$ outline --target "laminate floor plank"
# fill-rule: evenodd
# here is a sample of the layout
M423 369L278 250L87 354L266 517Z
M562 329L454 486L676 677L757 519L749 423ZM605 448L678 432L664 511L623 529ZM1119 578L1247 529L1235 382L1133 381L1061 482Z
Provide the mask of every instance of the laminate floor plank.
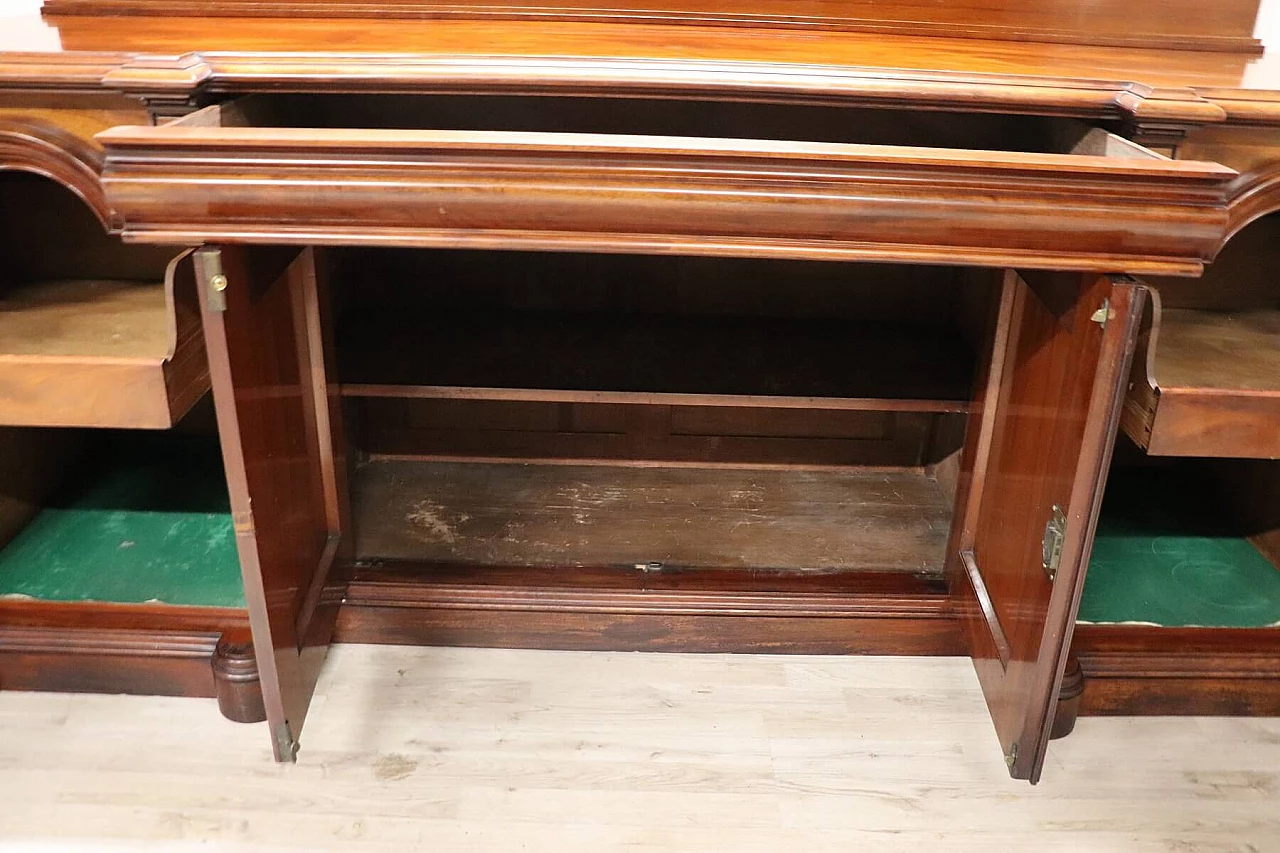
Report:
M1136 853L1280 850L1280 719L1184 718L1084 718L1070 738L1052 743L1043 782L1035 787L1008 780L973 670L966 659L605 653L339 645L333 649L321 680L296 765L274 764L265 727L230 724L211 700L2 692L0 700L0 851L20 850L473 851L734 851L985 851L1008 849Z

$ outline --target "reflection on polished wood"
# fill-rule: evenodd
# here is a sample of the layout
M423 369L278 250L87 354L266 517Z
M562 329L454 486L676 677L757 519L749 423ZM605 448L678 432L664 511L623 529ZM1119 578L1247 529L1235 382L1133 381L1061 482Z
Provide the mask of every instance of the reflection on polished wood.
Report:
M1185 274L1197 274L1224 231L1232 170L1210 163L1168 160L1136 148L1106 145L1106 132L1095 129L1048 154L791 141L600 134L243 126L218 126L221 115L212 108L185 121L156 127L114 128L97 136L107 149L104 183L128 239L163 243L218 242L572 250L845 260L869 260Z
M618 64L629 62L694 78L775 67L819 83L826 77L873 76L862 88L870 94L889 85L903 94L950 90L953 98L994 97L1003 104L1039 104L1060 114L1070 104L1093 104L1095 114L1106 107L1217 122L1239 110L1258 122L1280 120L1280 102L1270 90L1280 89L1280 59L1205 52L1045 44L887 34L771 31L766 40L748 26L703 28L676 26L557 22L422 21L223 18L212 28L197 18L70 17L51 19L62 52L29 53L30 41L0 42L4 77L29 85L64 77L86 83L111 77L140 86L158 79L167 87L251 87L270 66L298 81L353 81L348 85L370 85L370 74L391 79L428 74L415 68L442 64L477 73L504 65L512 67L511 78L530 82L556 73L562 61L610 58L588 75L607 85L623 82L631 73ZM137 73L114 74L138 52L174 56L194 51L217 51L198 61L133 63ZM262 52L294 52L299 55L266 57Z
M1067 274L1038 277L1034 288L1010 271L1003 282L1000 309L993 322L994 361L970 420L968 460L976 466L964 490L948 556L952 586L1007 762L1014 777L1038 780L1049 736L1058 686L1066 663L1065 654L1085 574L1102 488L1118 423L1122 383L1127 376L1144 290L1106 278ZM1045 524L1058 508L1066 517L1066 534L1055 576L1046 576L1041 560ZM1116 314L1102 328L1089 317L1100 304L1110 306Z

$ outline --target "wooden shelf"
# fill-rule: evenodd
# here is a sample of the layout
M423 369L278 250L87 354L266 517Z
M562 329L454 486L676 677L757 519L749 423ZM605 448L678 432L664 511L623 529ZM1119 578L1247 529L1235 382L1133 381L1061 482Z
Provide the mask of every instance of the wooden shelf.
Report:
M166 428L175 423L210 387L193 281L175 289L176 260L163 283L85 279L42 281L0 291L0 425L23 426Z
M693 315L580 314L532 311L492 313L445 311L410 317L380 317L353 324L339 345L344 396L505 400L933 412L967 411L973 356L949 329L809 320Z
M937 481L917 472L644 467L636 466L375 460L358 467L352 488L356 554L359 559L498 566L593 567L627 572L680 569L714 569L806 573L869 571L941 574L951 518L951 501Z
M1135 362L1135 374L1122 419L1127 433L1151 455L1268 458L1280 458L1280 309L1258 309L1228 312L1183 308L1162 308L1158 300L1154 300L1151 324Z

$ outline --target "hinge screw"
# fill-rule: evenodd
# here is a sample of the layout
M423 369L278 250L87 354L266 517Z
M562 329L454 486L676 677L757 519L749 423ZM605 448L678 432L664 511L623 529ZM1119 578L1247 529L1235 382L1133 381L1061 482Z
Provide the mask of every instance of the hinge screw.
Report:
M217 292L222 292L226 290L228 285L228 281L226 276L222 274L216 274L210 278L209 282L212 289Z

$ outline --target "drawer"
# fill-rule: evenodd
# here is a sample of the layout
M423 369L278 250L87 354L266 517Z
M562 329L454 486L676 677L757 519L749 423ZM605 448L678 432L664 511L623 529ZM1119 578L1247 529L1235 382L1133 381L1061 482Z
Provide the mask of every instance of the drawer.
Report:
M1227 457L1280 460L1280 285L1274 274L1280 259L1280 214L1270 214L1255 221L1234 236L1199 282L1155 277L1145 280L1154 289L1143 324L1122 417L1122 427L1150 456Z
M172 247L121 246L77 195L48 178L14 170L0 174L0 231L7 265L0 280L0 426L166 428L176 423L209 388L209 377L190 255Z
M128 240L155 242L221 242L466 247L857 259L1195 275L1215 251L1225 230L1228 186L1236 172L1214 163L1174 161L1111 134L1064 119L873 110L823 106L595 98L258 95L204 109L165 126L113 128L97 136L106 148L104 184Z

